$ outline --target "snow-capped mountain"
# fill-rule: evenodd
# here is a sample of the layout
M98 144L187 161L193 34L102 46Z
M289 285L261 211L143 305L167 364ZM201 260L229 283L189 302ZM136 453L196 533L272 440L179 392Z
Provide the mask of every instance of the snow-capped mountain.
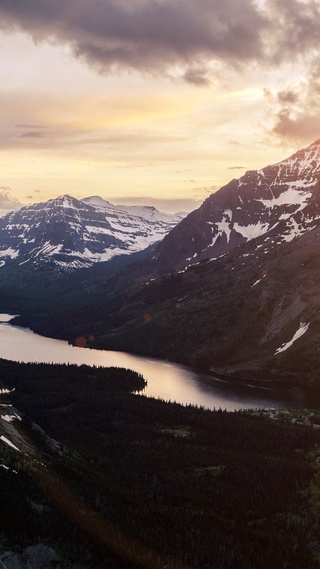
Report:
M142 227L158 228L158 239L164 223L169 233L139 262L112 270L101 264L81 273L64 274L60 280L52 277L52 271L35 271L32 263L16 267L13 260L7 262L8 270L0 272L0 298L7 312L28 301L28 314L19 322L43 334L72 340L79 336L90 337L94 329L94 347L136 352L147 356L166 358L245 378L283 379L297 384L305 382L319 386L320 306L319 285L320 273L320 140L275 165L248 172L238 180L233 180L210 197L169 232L168 220L151 208L116 207L95 196L80 202L69 197L60 198L60 205L48 203L33 206L33 222L28 221L29 208L6 217L5 229L0 235L3 259L14 257L20 263L41 258L53 259L54 263L81 266L104 254L120 249L119 235L126 236L123 247L128 249L141 245ZM40 221L38 208L48 210ZM132 237L135 222L137 233ZM1 241L4 232L7 241Z
M0 218L0 268L13 263L20 265L27 263L41 264L45 263L63 270L70 270L92 266L95 262L107 261L118 255L126 255L143 250L160 240L181 220L182 215L173 216L159 212L154 207L115 206L96 196L82 200L78 200L68 195L64 195L55 199L25 207Z
M170 233L156 249L155 256L163 267L180 268L203 259L216 258L240 245L258 237L264 236L263 240L271 246L289 241L317 226L320 219L320 139L308 147L299 151L289 158L276 164L257 170L248 171L239 179L233 180L208 198L201 207L190 214ZM258 243L261 247L261 238Z
M109 217L116 217L124 221L124 225L128 224L128 219L138 217L156 224L156 223L163 224L173 227L185 217L187 213L179 212L173 215L167 213L161 212L154 207L150 206L130 205L132 206L114 205L98 196L91 196L93 197L83 198L81 201L102 211Z

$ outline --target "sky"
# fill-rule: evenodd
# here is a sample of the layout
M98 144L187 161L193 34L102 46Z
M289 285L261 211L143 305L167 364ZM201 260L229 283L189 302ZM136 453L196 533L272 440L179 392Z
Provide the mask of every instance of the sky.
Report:
M153 203L167 210L192 209L214 191L250 169L257 169L281 160L320 137L320 0L27 0L0 0L0 47L1 53L0 80L0 208L9 208L50 199L67 193L77 198L98 195L114 203Z

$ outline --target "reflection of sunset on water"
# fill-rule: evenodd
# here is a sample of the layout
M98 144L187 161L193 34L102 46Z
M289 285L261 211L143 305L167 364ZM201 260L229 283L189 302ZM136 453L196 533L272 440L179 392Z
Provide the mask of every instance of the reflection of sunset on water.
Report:
M70 345L65 341L48 338L35 334L31 330L13 326L9 324L7 315L0 315L0 358L23 362L59 363L108 367L122 367L131 369L143 375L147 382L147 386L143 392L144 395L185 404L192 404L212 409L226 409L230 411L246 408L294 407L301 406L314 408L316 404L313 394L308 394L307 390L279 388L275 391L269 383L263 385L252 382L248 384L218 379L183 366L161 360L149 359L122 352L89 349ZM86 345L90 339L80 335L78 339L80 345Z

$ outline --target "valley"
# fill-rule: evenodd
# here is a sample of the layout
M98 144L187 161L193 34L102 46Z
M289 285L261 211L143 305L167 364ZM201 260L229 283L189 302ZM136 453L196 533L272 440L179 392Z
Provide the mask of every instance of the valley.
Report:
M94 348L124 351L179 362L240 379L270 379L297 385L319 386L318 364L320 339L319 300L316 287L319 280L320 184L320 141L315 142L284 161L257 171L250 171L212 194L201 207L180 220L170 220L175 226L169 231L168 220L161 230L168 234L157 244L153 235L150 246L134 254L129 247L123 256L110 241L113 258L106 262L96 262L90 267L74 264L68 252L85 247L89 236L78 229L88 227L88 215L95 215L94 247L106 247L104 240L111 232L98 223L115 223L116 208L96 197L78 203L68 197L22 211L24 218L37 214L38 221L43 216L40 242L31 254L24 244L17 245L14 221L21 213L2 218L2 246L17 251L10 257L3 256L4 264L0 269L1 310L19 312L18 324L31 327L35 332L75 343L80 336ZM148 223L165 223L162 214L142 208ZM55 252L42 246L50 237L61 250ZM62 218L65 238L59 234ZM302 328L306 332L290 342ZM137 237L148 229L142 230L140 221ZM30 228L31 241L37 237ZM98 246L98 235L104 236ZM121 223L125 223L123 209Z
M10 321L3 313L0 325L0 460L1 532L2 537L0 563L7 569L11 561L20 569L25 569L38 546L49 558L46 569L61 568L169 569L314 568L319 567L319 424L320 392L319 359L320 333L318 282L320 278L320 140L280 163L247 173L210 195L196 211L169 217L151 208L118 208L97 197L80 200L67 196L26 207L0 219L0 311L17 315Z
M1 87L0 104L0 569L320 569L320 46L320 0L0 0Z

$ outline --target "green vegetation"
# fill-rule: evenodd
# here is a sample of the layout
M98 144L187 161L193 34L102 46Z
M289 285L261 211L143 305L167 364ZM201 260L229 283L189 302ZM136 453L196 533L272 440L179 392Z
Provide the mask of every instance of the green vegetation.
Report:
M0 484L0 513L1 533L10 543L18 535L17 546L41 540L56 548L68 563L79 561L89 567L203 568L316 568L320 534L309 492L316 480L316 474L312 465L316 445L320 445L320 432L316 427L283 421L271 421L262 414L212 412L190 406L186 407L143 397L132 392L143 387L143 379L132 372L117 369L21 364L0 360L2 385L16 390L9 394L15 407L26 414L26 419L14 425L35 450L28 457L15 453L13 460L19 475L0 470L0 477L12 476L11 482ZM36 422L45 432L34 428L29 419ZM0 452L13 453L0 445ZM28 529L24 528L24 520L28 521ZM1 507L8 500L9 508Z

